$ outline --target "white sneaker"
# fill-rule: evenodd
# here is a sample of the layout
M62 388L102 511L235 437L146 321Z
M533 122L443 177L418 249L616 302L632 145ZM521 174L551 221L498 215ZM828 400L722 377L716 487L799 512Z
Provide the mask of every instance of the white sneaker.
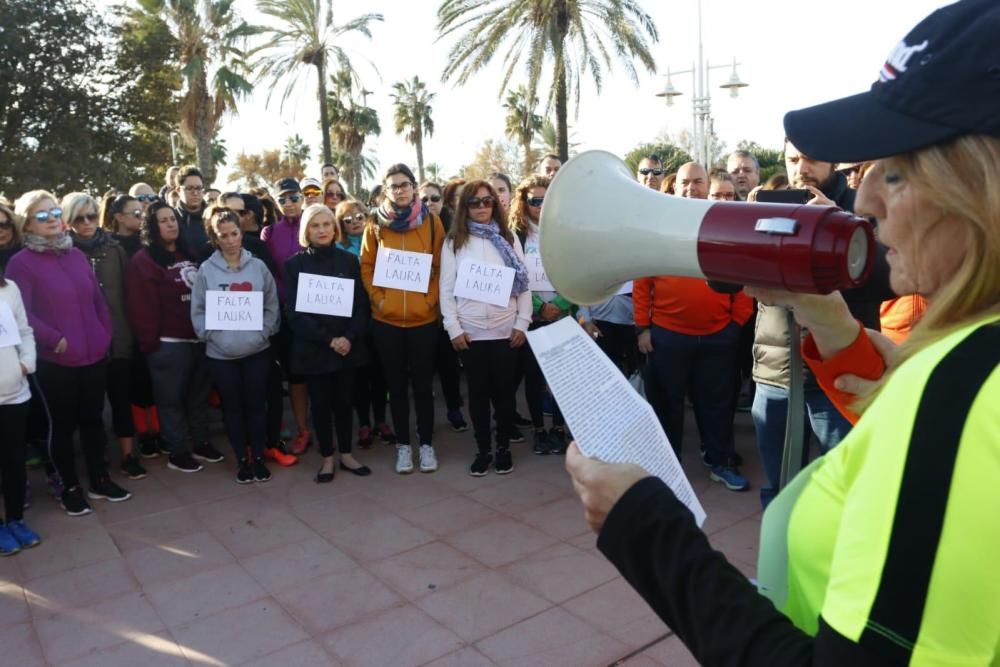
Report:
M420 471L424 473L428 473L436 471L438 466L434 449L432 445L425 444L420 446L419 450L420 466Z
M397 445L397 453L396 472L399 474L405 474L412 473L414 468L413 464L411 447L408 445ZM421 451L421 462L423 460Z

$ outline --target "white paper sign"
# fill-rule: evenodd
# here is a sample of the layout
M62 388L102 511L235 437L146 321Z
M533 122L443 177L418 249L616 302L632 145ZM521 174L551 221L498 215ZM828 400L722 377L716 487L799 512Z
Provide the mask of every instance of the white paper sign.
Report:
M22 341L20 335L19 328L12 310L9 305L5 302L0 301L0 348L20 345Z
M626 462L637 464L653 475L662 479L693 514L700 527L706 516L652 408L633 388L621 372L573 318L564 318L557 322L527 333L528 341L550 388L582 452L587 456L611 463Z
M296 303L296 311L326 315L345 317L350 317L353 312L355 285L353 279L346 279L307 273L300 273L298 281Z
M458 269L454 291L455 296L503 307L509 304L516 271L512 268L500 265L483 263L465 259Z
M529 287L532 292L555 292L556 290L549 280L542 263L542 259L540 253L534 253L526 256L526 264L529 276Z
M373 284L378 287L391 288L426 294L428 290L433 258L432 254L414 252L392 249L381 246L378 250L373 280Z
M616 296L619 295L629 295L633 293L633 281L628 281L616 292Z
M208 290L206 294L206 303L205 326L207 330L240 331L263 331L263 293L259 291L230 291Z

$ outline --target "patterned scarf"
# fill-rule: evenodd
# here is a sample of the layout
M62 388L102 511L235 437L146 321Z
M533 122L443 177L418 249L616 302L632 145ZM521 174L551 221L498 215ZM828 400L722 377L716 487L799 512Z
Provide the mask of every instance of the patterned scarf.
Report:
M527 270L524 264L516 254L512 246L499 232L498 224L494 221L485 224L481 224L468 220L467 225L470 235L488 240L499 252L506 266L515 270L515 276L512 286L511 295L513 299L529 289L529 279Z
M58 236L48 239L39 235L29 233L24 236L24 246L28 249L37 252L43 253L47 252L55 254L64 254L73 248L73 243L71 237L65 232L61 232Z
M380 225L389 227L391 230L402 233L419 227L429 212L425 204L417 198L408 207L398 207L386 197L377 211L377 219Z
M88 239L84 239L76 234L71 234L74 245L84 252L88 254L92 252L112 239L102 228L97 228L93 236Z

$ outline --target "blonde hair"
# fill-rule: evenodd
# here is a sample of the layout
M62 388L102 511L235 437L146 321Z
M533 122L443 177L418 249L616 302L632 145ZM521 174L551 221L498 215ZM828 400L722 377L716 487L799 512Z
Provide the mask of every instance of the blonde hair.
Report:
M527 234L528 226L527 202L529 190L536 187L549 188L551 181L549 177L541 175L532 175L521 181L517 187L512 197L508 219L508 226L515 235L522 235Z
M1000 180L1000 139L983 135L968 135L918 151L886 159L886 167L900 172L924 197L928 207L933 207L932 222L915 230L918 235L916 246L919 252L936 253L936 248L924 247L922 242L935 227L945 224L955 228L949 232L965 240L961 260L949 280L940 286L929 301L929 308L898 351L878 387L883 386L893 370L925 348L954 331L987 317L1000 315L1000 190L995 186ZM858 409L870 405L875 393L859 401Z
M66 224L70 225L79 213L89 205L94 208L95 213L100 214L98 205L94 198L87 193L79 192L73 192L65 195L61 201L60 206L63 210L63 219ZM100 220L97 225L100 226Z
M330 215L333 220L333 224L335 231L334 245L340 244L343 239L343 232L334 212L327 205L317 203L307 206L304 210L301 216L299 230L299 245L304 248L309 247L308 236L308 230L309 222L318 215L326 213Z
M21 228L21 232L26 234L28 226L33 219L30 214L40 201L45 199L49 199L54 203L58 203L56 196L50 192L45 190L34 190L22 194L16 201L14 207L14 211L16 215L20 220Z

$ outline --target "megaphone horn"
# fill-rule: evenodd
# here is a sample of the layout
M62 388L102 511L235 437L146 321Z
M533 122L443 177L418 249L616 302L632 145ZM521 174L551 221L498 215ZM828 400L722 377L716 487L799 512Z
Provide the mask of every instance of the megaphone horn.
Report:
M659 275L684 276L806 293L820 294L860 286L869 276L875 253L874 233L868 221L834 207L714 201L682 198L656 192L638 183L624 161L609 152L587 151L569 160L557 173L546 194L540 221L540 248L545 272L556 289L573 303L590 304L606 301L628 280Z

